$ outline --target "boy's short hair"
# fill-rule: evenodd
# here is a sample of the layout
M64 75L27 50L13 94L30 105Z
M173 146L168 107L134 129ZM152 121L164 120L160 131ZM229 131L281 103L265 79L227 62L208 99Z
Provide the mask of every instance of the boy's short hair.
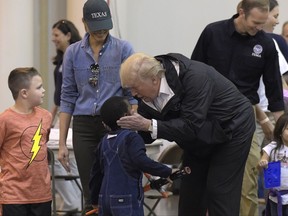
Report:
M14 100L16 100L21 89L29 89L31 83L31 79L35 76L41 76L39 72L33 67L18 67L20 68L16 68L10 72L10 74L8 78L8 85L11 92Z
M126 114L128 113L130 104L129 103L126 97L114 96L105 101L100 110L100 114L103 122L108 126L110 127L112 131L117 129L120 128L117 124L117 120L118 120Z

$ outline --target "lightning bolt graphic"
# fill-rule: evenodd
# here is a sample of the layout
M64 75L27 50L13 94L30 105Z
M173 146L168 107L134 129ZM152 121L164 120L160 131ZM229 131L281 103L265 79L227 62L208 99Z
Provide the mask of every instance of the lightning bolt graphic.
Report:
M40 132L41 132L42 126L42 121L41 121L31 141L33 141L33 144L30 152L33 153L33 154L30 160L28 165L30 165L37 155L38 151L39 153L40 147L40 142L42 135Z

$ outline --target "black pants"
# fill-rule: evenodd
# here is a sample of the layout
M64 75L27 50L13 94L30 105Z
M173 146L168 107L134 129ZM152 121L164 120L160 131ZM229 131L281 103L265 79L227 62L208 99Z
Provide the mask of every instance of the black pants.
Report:
M2 204L3 216L51 216L51 201L48 202L31 204Z
M99 116L73 116L73 148L78 169L81 182L83 189L83 193L86 207L87 206L91 205L89 186L90 172L93 164L94 158L94 152L97 147L99 142L106 132L101 119Z
M191 167L191 174L186 176L182 179L180 189L179 208L178 212L180 216L205 216L208 209L209 216L224 216L239 215L241 191L245 163L249 152L254 131L253 122L244 124L234 132L232 138L229 142L212 146L211 147L207 146L198 146L199 151L198 153L196 148L195 152L184 152L183 165Z
M269 205L270 205L270 209L268 211L270 210L270 212L268 212L264 215L271 216L278 216L277 205L278 204L272 201L273 200L268 199ZM288 205L282 205L282 215L288 215Z

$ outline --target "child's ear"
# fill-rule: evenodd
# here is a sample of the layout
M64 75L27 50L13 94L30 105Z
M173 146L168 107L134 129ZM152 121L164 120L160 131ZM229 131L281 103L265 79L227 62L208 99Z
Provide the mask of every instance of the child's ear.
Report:
M107 125L102 121L103 126L105 127Z
M28 95L27 90L28 89L21 89L19 92L19 96L21 96L23 98L27 98Z
M102 121L102 123L104 127L105 128L109 131L111 131L111 128Z

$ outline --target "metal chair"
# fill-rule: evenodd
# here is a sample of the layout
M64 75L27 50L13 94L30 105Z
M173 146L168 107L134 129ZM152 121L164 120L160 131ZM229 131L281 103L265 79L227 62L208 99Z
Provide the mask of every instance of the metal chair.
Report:
M54 161L55 163L54 155L53 151L51 149L47 148L48 162L48 163L51 167L51 176L52 192L52 216L57 216L56 206L55 185L54 167Z
M175 143L166 147L159 156L157 161L164 164L173 166L171 167L173 168L179 168L181 167L183 151L176 143ZM148 210L149 211L148 216L152 215L156 216L155 210L160 201L164 198L158 191L154 190L149 190L151 191L146 191L144 194L144 205ZM156 201L154 203L151 208L146 202L145 204L145 199L149 199L154 200ZM173 191L169 191L169 185L166 189L167 194L168 198L173 195Z
M65 212L72 213L72 212L69 211L57 210L56 203L56 197L55 180L58 179L63 179L67 181L74 181L79 189L81 193L81 209L78 211L73 213L81 213L84 207L84 203L83 192L82 188L78 181L79 177L80 178L77 174L77 176L71 175L55 175L54 167L55 161L54 153L51 149L47 148L48 150L48 162L50 166L51 164L51 170L52 196L52 216L57 216L57 213L61 212Z

